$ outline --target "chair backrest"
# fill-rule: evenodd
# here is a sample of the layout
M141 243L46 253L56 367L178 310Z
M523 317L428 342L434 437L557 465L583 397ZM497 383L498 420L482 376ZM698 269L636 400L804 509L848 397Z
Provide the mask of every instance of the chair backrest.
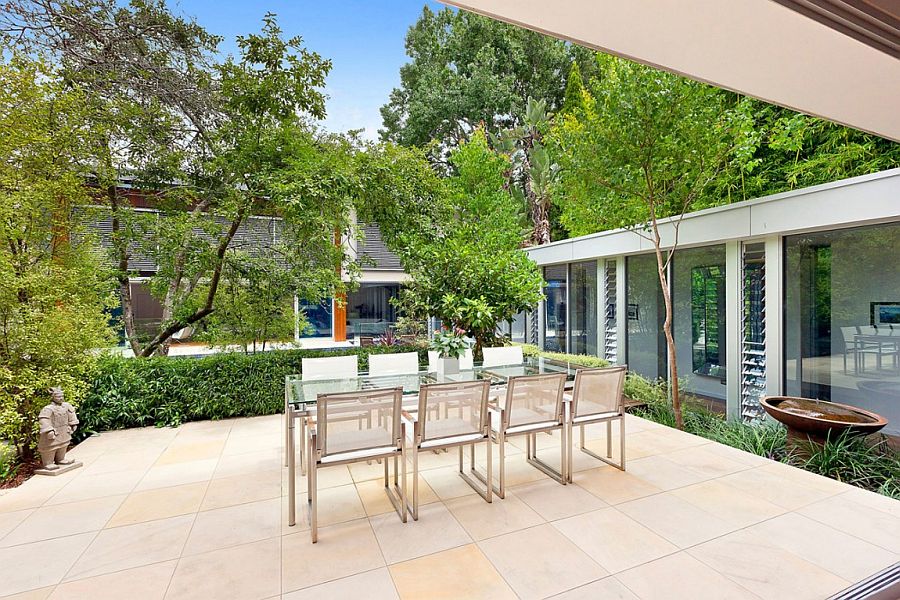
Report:
M421 442L474 434L486 433L490 422L487 407L490 384L489 380L478 380L465 382L424 385L420 387L418 416L420 427Z
M514 365L521 365L524 361L523 351L521 346L507 346L503 347L487 347L483 348L483 366L488 367Z
M538 375L509 377L504 407L506 421L502 424L504 428L553 421L562 424L564 419L563 408L563 397L566 378L566 373L551 373Z
M581 369L576 372L571 409L573 417L579 417L611 413L622 414L624 410L624 396L623 391L627 367L622 366L603 368Z
M472 348L466 349L464 355L459 360L459 366L461 370L472 370L474 367L474 360L472 350ZM439 356L439 352L430 350L428 353L428 369L431 373L437 370L437 363Z
M417 374L419 369L419 358L417 352L409 352L407 353L373 354L369 355L369 375L373 376Z
M855 340L854 336L858 334L858 328L855 326L845 326L840 328L841 332L845 345L850 345L855 344Z
M335 379L358 376L358 355L349 355L347 356L340 356L320 358L303 358L301 362L301 376L304 381L312 380Z
M328 394L320 394L317 398L317 449L323 458L330 455L391 446L400 447L402 434L401 417L402 387ZM347 418L356 415L360 418Z
M864 335L878 335L878 329L874 326L859 326L859 332Z

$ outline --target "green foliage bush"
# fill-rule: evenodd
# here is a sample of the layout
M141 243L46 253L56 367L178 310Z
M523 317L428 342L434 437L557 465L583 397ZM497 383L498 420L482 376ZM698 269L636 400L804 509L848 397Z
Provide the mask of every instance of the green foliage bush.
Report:
M580 355L543 351L539 350L537 346L530 344L517 344L522 346L523 350L523 355L527 357L538 357L550 359L562 362L566 362L590 368L609 366L610 363L604 359L590 355Z
M861 438L844 434L821 445L811 444L800 452L788 445L786 430L781 424L772 422L753 425L727 420L687 397L684 406L685 431L736 448L891 497L900 499L900 453L890 447L883 435L874 442L869 438ZM654 382L631 373L626 381L626 395L633 399L644 401L646 405L631 410L636 415L674 428L674 413L666 398L665 382Z
M83 437L98 431L146 426L175 426L188 421L276 414L282 411L284 402L284 376L292 374L301 374L301 359L354 353L358 355L360 370L368 369L368 355L377 353L418 352L421 364L427 364L427 354L424 349L410 346L374 346L337 352L328 350L284 350L253 354L233 353L220 353L200 358L180 358L158 357L137 359L108 356L100 358L89 390L79 407L80 428L77 433Z

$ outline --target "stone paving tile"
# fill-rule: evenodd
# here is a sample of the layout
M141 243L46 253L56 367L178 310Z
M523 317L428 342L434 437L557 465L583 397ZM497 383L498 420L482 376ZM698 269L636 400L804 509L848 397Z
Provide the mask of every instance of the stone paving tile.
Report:
M43 506L35 510L0 542L0 546L10 546L93 531L97 531L103 528L127 496L120 495L63 504Z
M607 508L553 522L553 526L559 530L605 569L611 573L616 573L678 551L677 547L641 524L614 508Z
M145 565L174 559L180 556L195 516L194 514L103 530L93 540L66 576L66 581L90 577Z
M276 538L217 550L180 559L165 596L166 600L206 600L210 598L226 598L230 600L251 600L270 597L281 591L281 540Z
M282 596L282 600L319 600L323 598L330 600L359 600L364 598L368 600L397 600L399 597L390 574L387 568L381 568L300 590L288 593Z
M164 562L61 584L50 595L48 600L120 600L124 598L131 600L162 600L178 561L173 560Z
M763 598L789 598L793 600L821 600L847 587L851 583L749 531L741 530L710 541L688 550L689 554L751 592Z
M571 541L548 523L481 541L478 545L519 597L525 599L538 599L547 597L593 581L608 575L607 571L594 561Z
M34 478L17 489L0 492L0 597L22 600L81 598L170 598L309 598L528 597L641 599L722 597L821 598L900 560L900 502L628 415L626 420L627 472L608 467L576 449L574 485L561 486L525 462L519 438L507 446L508 498L488 505L458 476L456 452L421 453L421 513L419 522L402 523L381 488L382 465L376 462L322 469L319 473L320 525L318 544L309 542L305 477L297 478L297 526L287 527L287 474L283 462L283 416L191 423L178 428L148 428L111 432L90 438L72 452L85 460L85 467L58 478ZM558 437L539 436L538 445L546 461L559 460ZM605 452L605 425L587 427L588 446ZM46 554L59 557L47 563L22 558ZM484 449L475 454L483 469ZM494 446L495 476L499 457Z
M515 593L477 546L472 544L390 566L390 571L401 599L415 600L425 598L433 600L449 600L487 598L499 600L516 598Z
M93 532L73 536L57 538L0 549L0 597L57 584L89 545L94 537ZM41 560L40 557L52 557L52 560Z

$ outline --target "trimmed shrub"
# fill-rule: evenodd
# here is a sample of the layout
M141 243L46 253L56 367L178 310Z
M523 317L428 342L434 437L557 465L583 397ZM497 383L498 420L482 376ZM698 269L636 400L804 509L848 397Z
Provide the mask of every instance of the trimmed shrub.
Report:
M527 357L540 357L558 361L571 363L589 368L610 366L610 363L604 359L590 355L581 355L542 351L536 346L531 344L516 344L521 346L523 350L523 355Z
M254 354L232 353L219 353L200 358L174 357L156 357L137 359L108 356L100 358L88 392L78 407L81 424L77 433L82 438L94 432L144 426L175 426L188 421L266 415L282 412L284 403L284 376L301 373L302 358L358 354L360 370L368 369L368 355L373 354L417 351L422 365L427 363L427 352L415 346L374 346L333 350L278 350Z

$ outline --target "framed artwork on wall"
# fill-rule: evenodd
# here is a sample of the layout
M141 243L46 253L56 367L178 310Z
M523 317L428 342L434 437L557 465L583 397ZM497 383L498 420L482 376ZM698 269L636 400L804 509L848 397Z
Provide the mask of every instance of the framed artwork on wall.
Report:
M900 326L900 302L872 302L870 305L870 312L871 324L875 326L888 325Z

